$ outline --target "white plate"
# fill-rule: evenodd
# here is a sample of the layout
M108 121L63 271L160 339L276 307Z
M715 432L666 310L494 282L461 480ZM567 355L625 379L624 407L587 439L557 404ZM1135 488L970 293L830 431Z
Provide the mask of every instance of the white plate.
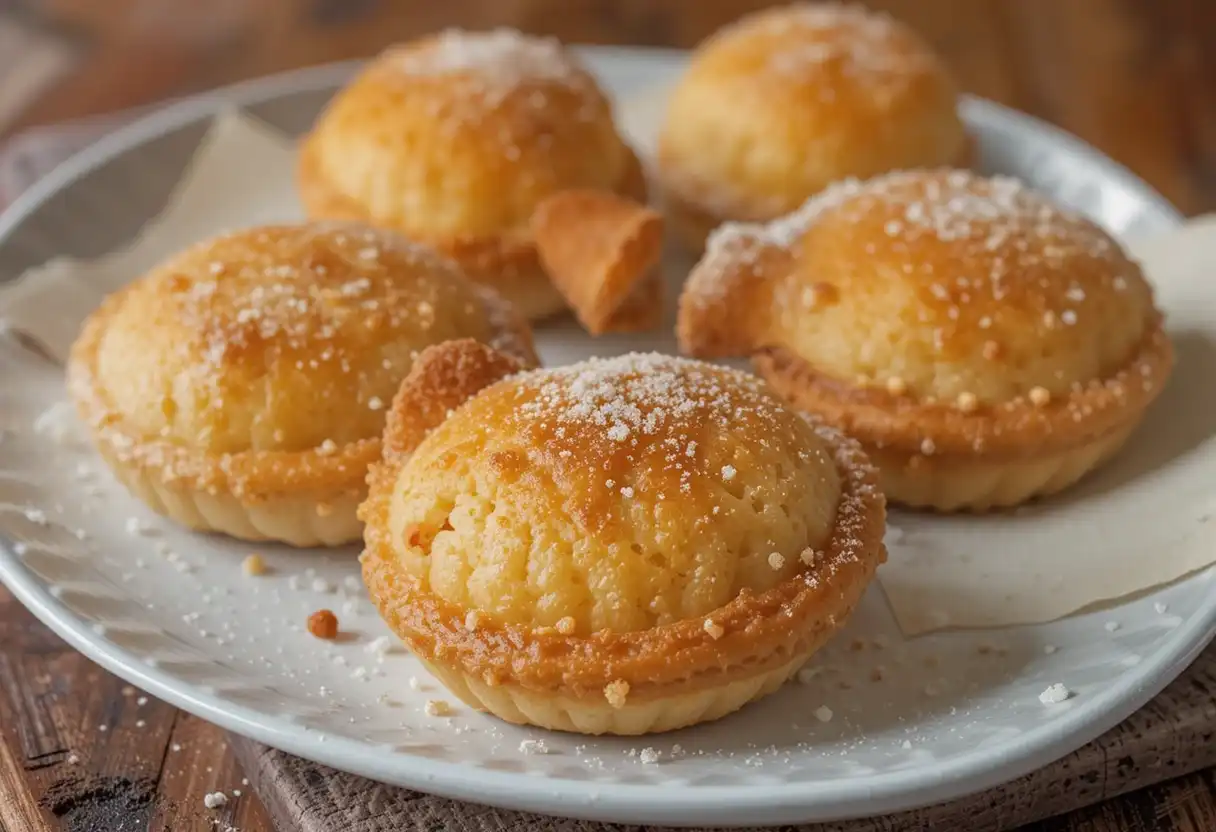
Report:
M1216 586L1210 571L1110 609L1043 625L902 640L878 590L870 592L848 630L822 654L820 675L716 724L644 740L578 738L515 728L463 709L451 720L425 717L424 701L446 696L403 651L377 661L367 646L387 632L358 587L354 552L298 553L259 547L276 572L257 579L242 576L240 562L254 547L185 533L158 520L113 484L83 443L55 438L55 418L32 430L38 415L63 397L57 368L0 344L0 420L17 434L0 441L0 528L19 545L0 550L0 578L49 626L97 662L159 697L232 730L304 757L383 781L499 806L613 821L674 824L791 823L884 813L957 797L1029 772L1094 738L1151 698L1203 648L1216 622ZM181 103L113 136L63 167L0 219L0 275L12 275L55 254L92 255L122 244L162 206L214 111L233 99L276 126L298 133L350 67L332 67L248 85ZM970 100L964 114L981 138L986 167L1019 174L1124 234L1166 229L1178 221L1172 209L1130 174L1061 132L988 103ZM680 68L679 54L595 48L586 55L618 94L661 82ZM538 340L549 361L636 347L674 349L669 338L587 340L569 323L542 331ZM324 646L302 630L306 616L323 605L336 609L353 638ZM1037 695L1055 681L1077 693L1060 706L1044 707ZM525 755L519 742L542 737L549 753ZM659 752L658 764L643 762L644 746ZM917 535L932 540L932 522L921 522ZM822 705L835 714L827 723L815 718Z

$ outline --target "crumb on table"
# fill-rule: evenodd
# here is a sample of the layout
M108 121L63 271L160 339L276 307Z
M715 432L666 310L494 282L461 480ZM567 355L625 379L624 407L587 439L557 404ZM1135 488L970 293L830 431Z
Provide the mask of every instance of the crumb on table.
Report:
M315 612L310 616L307 623L308 631L317 638L325 640L333 640L338 634L338 619L331 610L323 609Z

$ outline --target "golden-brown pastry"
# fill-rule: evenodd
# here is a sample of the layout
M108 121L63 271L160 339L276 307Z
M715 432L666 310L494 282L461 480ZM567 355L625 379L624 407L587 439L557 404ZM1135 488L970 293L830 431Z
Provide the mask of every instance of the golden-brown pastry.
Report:
M721 30L699 47L671 96L659 140L658 175L673 232L692 250L699 252L709 232L723 221L766 221L788 213L834 181L850 177L868 177L896 169L968 164L971 146L957 111L958 90L944 64L916 33L887 16L851 6L801 3L753 13Z
M124 484L155 510L188 527L254 540L277 540L300 546L342 544L361 536L355 508L364 496L368 465L379 456L380 436L392 397L423 347L454 338L477 338L531 365L536 361L527 324L494 291L469 281L453 262L395 235L348 222L258 228L226 235L193 246L112 295L90 316L72 350L68 369L71 392L99 450Z
M613 332L634 332L654 329L660 323L663 310L662 284L659 265L663 244L663 220L659 213L629 199L612 194L593 191L565 191L543 200L532 217L532 225L540 261L584 328L593 336Z
M645 181L638 159L617 133L609 100L574 55L553 40L528 37L509 29L489 32L449 31L389 49L334 98L302 145L297 179L303 203L312 217L357 219L388 227L438 247L460 262L474 279L492 286L532 320L565 309L564 300L541 269L528 225L538 202L563 189L589 189L615 192L645 201Z
M514 363L471 341L434 346L423 354L395 400L386 430L384 460L373 467L369 499L360 510L365 522L364 582L389 625L456 697L509 721L590 734L639 734L669 730L721 717L776 689L843 624L882 560L885 507L875 473L854 442L781 405L753 375L685 359L638 354L509 376ZM419 419L417 402L436 401L431 423Z
M752 355L759 371L792 404L813 411L860 440L882 472L885 491L894 502L947 510L1008 506L1067 487L1118 450L1167 381L1173 354L1151 291L1137 264L1099 227L1006 177L984 178L959 170L889 173L866 183L848 182L830 187L794 214L767 225L727 225L714 234L680 299L678 333L683 351L699 356Z

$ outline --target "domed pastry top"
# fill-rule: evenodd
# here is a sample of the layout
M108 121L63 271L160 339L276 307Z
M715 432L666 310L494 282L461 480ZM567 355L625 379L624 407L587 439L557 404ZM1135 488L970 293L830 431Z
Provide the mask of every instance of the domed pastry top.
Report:
M395 528L419 527L419 544L404 551L402 564L446 600L514 624L552 625L569 615L583 633L609 628L623 633L709 613L747 588L760 593L804 569L798 553L821 546L832 528L841 487L829 449L803 418L777 403L754 376L650 354L527 373L484 391L436 429L402 468L390 521ZM769 562L773 551L783 558L779 568Z
M679 333L684 350L700 356L780 351L776 364L793 357L834 396L891 410L932 407L969 417L1005 413L1021 427L1052 433L1051 422L1080 423L1102 410L1113 414L1132 400L1151 399L1167 377L1171 355L1149 287L1138 266L1102 229L1007 177L984 178L961 170L895 172L866 182L849 181L835 185L791 215L767 225L727 225L718 231L686 286L681 302ZM963 443L998 440L993 431L974 423Z
M554 687L595 693L619 677L643 692L646 685L732 668L751 649L756 662L789 662L795 644L822 636L828 618L843 620L881 557L882 499L874 473L852 442L781 405L754 376L666 355L633 355L514 375L484 388L426 434L413 423L413 400L436 395L421 378L428 362L442 366L447 345L428 351L400 392L387 428L385 460L372 471L370 499L361 512L368 524L364 571L373 596L392 625L422 656L458 658L467 671L536 688Z
M576 57L556 41L525 36L515 31L468 32L452 30L388 49L333 100L305 141L301 163L305 199L324 214L364 218L403 231L413 237L447 245L503 235L527 239L528 222L537 203L554 192L577 187L636 194L645 190L635 156L616 133L609 101Z
M940 59L915 32L887 16L851 6L801 3L757 12L719 31L699 48L672 94L660 138L659 167L665 193L721 220L768 220L795 209L807 198L833 182L849 176L866 177L894 169L965 163L971 147L957 112L958 89Z
M161 471L163 478L197 481L202 487L225 487L250 496L299 487L310 481L361 480L363 467L378 453L379 436L390 399L421 348L456 337L477 337L532 364L535 359L527 326L492 292L467 280L453 262L393 234L346 222L272 226L234 233L195 245L114 294L91 316L73 351L71 380L74 393L101 440L118 456Z

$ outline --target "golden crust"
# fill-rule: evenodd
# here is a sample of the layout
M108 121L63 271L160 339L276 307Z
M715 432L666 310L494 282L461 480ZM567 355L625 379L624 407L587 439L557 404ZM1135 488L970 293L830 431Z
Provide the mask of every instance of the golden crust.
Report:
M792 405L818 414L869 446L916 455L943 457L982 455L989 460L1012 459L1075 447L1125 427L1130 416L1135 421L1162 390L1172 368L1173 354L1168 337L1160 326L1153 326L1127 362L1107 376L1094 379L1040 405L1022 396L991 407L964 412L956 403L928 402L873 387L861 387L827 377L781 348L765 348L754 354L756 370Z
M388 49L331 102L301 146L297 176L301 198L310 217L358 219L393 229L438 248L457 260L474 279L494 287L531 320L563 310L563 298L547 281L528 231L529 218L540 201L561 190L585 188L645 197L645 183L637 157L616 132L609 101L577 59L555 42L502 30L483 33L448 32Z
M849 177L868 177L890 170L962 163L969 153L969 141L957 111L958 89L943 63L917 34L890 18L853 7L803 3L754 13L723 29L699 47L671 97L659 140L658 175L664 194L674 207L673 228L698 251L707 220L762 221L782 216L835 181Z
M462 698L511 720L581 731L631 733L672 728L717 715L711 706L682 710L680 697L734 687L723 713L770 689L844 622L883 557L884 508L875 473L854 442L780 407L750 376L655 355L508 378L481 390L416 446L387 438L384 460L373 468L370 497L361 510L365 525L364 579L386 622ZM590 547L632 539L612 557L577 564L591 582L562 590L560 571L575 568L578 557L549 562L545 589L535 598L521 598L497 593L498 568L550 549L548 534L563 536L565 525ZM655 513L664 531L681 537L684 556L702 563L698 576L735 562L722 597L712 578L702 577L673 592L615 583L614 571L636 569L638 575L678 574L677 553L636 524ZM494 540L468 536L473 502L442 485L448 474L466 483L471 476L495 496ZM449 360L447 344L427 352L394 404L412 413L411 400L429 395L430 362L468 361L468 346ZM738 524L761 538L786 536L782 553L762 541L747 560L743 551L713 556L715 533ZM539 549L490 552L497 542L522 530L542 543ZM448 566L470 556L491 569L448 580ZM685 399L671 392L671 378L685 379L693 392ZM465 370L466 387L480 388L488 374ZM728 433L712 414L729 410L736 432ZM783 504L797 520L791 533L785 516L766 512ZM628 437L614 414L602 425L596 413L618 414L631 425ZM730 452L744 453L737 468L721 464ZM636 604L636 589L659 606ZM643 567L649 549L665 558ZM621 718L603 720L605 701ZM646 719L628 709L656 706ZM709 511L718 494L729 510ZM618 402L610 387L633 390ZM539 712L545 702L558 709L550 718ZM685 471L677 463L691 449ZM510 512L523 512L512 526Z
M642 331L658 327L663 311L659 265L663 242L663 222L660 214L630 199L595 191L564 191L547 198L538 207L531 221L539 255L555 286L559 289L585 329L591 334Z
M726 227L715 236L681 296L678 333L683 350L698 356L752 354L758 370L790 402L814 412L858 438L883 467L889 495L897 501L922 504L924 499L900 492L908 478L893 474L894 461L939 470L1064 454L1131 428L1165 385L1174 357L1147 280L1116 243L1090 222L1062 210L1009 179L985 179L960 171L917 171L834 185L794 214L768 225ZM973 508L992 502L977 495Z
M1037 455L1001 458L973 455L943 455L903 452L896 449L873 449L867 452L881 471L884 490L905 506L948 512L964 510L978 512L1018 505L1031 499L1054 494L1070 486L1110 458L1122 447L1138 424L1134 421L1066 448L1045 450Z
M273 521L274 505L293 515L299 505L312 505L318 518L335 518L289 540L297 545L332 544L359 534L350 509L363 493L367 468L378 456L386 405L420 349L438 341L465 336L481 338L531 365L536 362L528 327L501 297L465 279L456 265L395 235L350 223L262 227L224 236L191 247L109 297L87 320L73 348L68 367L70 391L102 454L132 490L186 525L257 539L287 539L288 524Z

